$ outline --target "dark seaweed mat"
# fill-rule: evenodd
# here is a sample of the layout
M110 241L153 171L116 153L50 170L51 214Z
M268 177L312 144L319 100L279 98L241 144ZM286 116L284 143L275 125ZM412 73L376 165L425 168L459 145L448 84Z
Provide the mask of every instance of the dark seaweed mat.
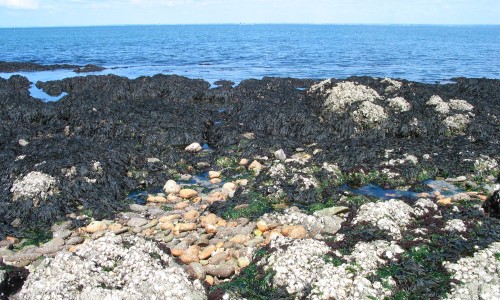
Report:
M395 115L376 128L366 128L360 131L350 119L348 113L334 114L323 110L323 96L299 91L295 87L309 87L314 81L285 78L246 79L236 87L224 86L212 89L208 82L176 76L157 75L152 77L141 77L133 80L112 75L79 77L36 84L49 93L67 92L68 96L56 103L44 103L29 96L27 78L13 76L8 80L0 78L0 239L7 234L19 234L18 230L10 225L17 217L21 219L22 227L47 227L70 212L76 211L81 207L97 218L110 217L116 212L124 209L128 203L125 199L129 191L163 185L171 169L181 172L196 172L190 167L202 161L214 164L215 159L222 156L233 158L269 155L270 150L282 148L289 154L297 148L312 143L325 150L313 158L318 166L323 162L337 163L344 170L359 166L371 168L379 165L388 146L395 149L394 155L439 153L439 157L423 164L434 170L433 174L442 176L465 175L473 170L473 163L463 159L475 159L478 152L498 159L499 129L499 117L500 80L456 78L456 84L434 85L403 81L403 86L399 92L385 93L386 84L377 79L366 77L354 77L348 79L370 86L386 97L402 96L413 104L413 111ZM436 93L446 101L454 98L465 99L475 106L475 117L464 136L448 136L432 109L425 106L425 102ZM13 182L32 171L41 171L57 178L59 194L50 197L37 208L32 207L29 199L12 203L10 191ZM208 143L214 151L204 156L185 153L182 148L194 141ZM406 181L412 181L419 171L416 167L404 166L399 170ZM60 169L77 166L77 174L71 178L64 177ZM253 132L256 139L243 143L241 135L245 132ZM103 172L96 172L90 167L93 161L101 161ZM308 202L315 202L320 198L316 193L302 197ZM417 129L407 126L413 118L418 118L421 125ZM147 164L147 157L157 157L162 161L158 164ZM288 191L296 200L301 198L292 185ZM30 143L25 148L17 144L18 139L27 139ZM95 184L88 183L86 178L97 179ZM19 155L27 155L23 160L15 160Z

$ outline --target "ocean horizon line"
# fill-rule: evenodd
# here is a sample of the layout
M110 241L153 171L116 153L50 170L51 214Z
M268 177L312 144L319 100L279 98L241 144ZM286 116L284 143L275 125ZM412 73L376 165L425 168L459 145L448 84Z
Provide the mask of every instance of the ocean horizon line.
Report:
M20 26L8 27L0 26L0 29L39 29L62 28L86 28L109 27L140 27L163 26L177 26L181 27L186 26L375 26L398 27L419 27L417 26L426 27L499 27L500 24L444 24L436 23L438 24L426 23L407 23L409 24L401 23L171 23L173 24L164 23L162 24L108 24L86 25L65 25L43 26Z

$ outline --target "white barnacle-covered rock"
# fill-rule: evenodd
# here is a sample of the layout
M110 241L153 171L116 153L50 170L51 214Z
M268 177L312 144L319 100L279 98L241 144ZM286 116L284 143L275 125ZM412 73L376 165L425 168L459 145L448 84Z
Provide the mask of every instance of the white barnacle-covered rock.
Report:
M447 128L448 132L453 133L463 133L467 128L471 121L469 117L469 116L462 114L455 114L457 115L453 115L446 117L443 121L443 125Z
M452 99L449 101L449 105L451 109L462 111L471 111L474 109L473 105L472 105L465 100L456 99Z
M373 103L369 101L364 101L359 105L358 109L352 112L351 115L352 119L358 124L363 126L367 126L379 124L388 117L383 107Z
M270 247L277 250L271 256L266 259L266 263L265 270L271 270L275 272L273 279L273 285L286 288L288 293L301 295L318 275L325 262L322 256L329 252L329 248L324 242L311 239L296 240L284 237L278 237L272 240Z
M442 114L446 114L448 113L450 109L449 104L443 101L441 97L437 95L433 95L426 103L426 105L431 106L435 106L434 110L439 113Z
M322 233L333 234L340 230L341 226L344 221L343 218L335 215L321 214L308 215L292 208L284 210L283 213L276 212L263 215L261 219L269 223L274 223L290 225L299 225L304 226L305 229L310 232L313 231Z
M49 175L39 172L33 172L29 173L22 178L15 181L10 191L13 195L13 201L17 201L21 199L33 199L35 206L38 206L39 202L46 199L50 195L55 193L54 189L56 182L55 178Z
M474 163L474 167L475 171L481 174L489 173L490 172L498 167L498 163L495 159L490 157L486 155L480 155L480 156Z
M385 83L389 85L385 88L385 91L386 93L398 91L402 86L403 84L402 82L389 78L383 78L385 79L381 80L381 83Z
M469 300L470 299L499 299L500 291L500 261L497 254L500 253L500 242L494 242L485 249L478 251L471 257L466 257L462 258L455 263L451 263L447 262L443 263L448 272L452 274L452 279L460 281L460 283L451 283L452 287L451 292L447 295L447 299Z
M198 143L193 143L189 145L185 148L185 150L186 152L195 153L202 151L202 146Z
M371 242L360 242L355 245L353 252L349 255L343 257L347 262L337 266L326 263L319 274L312 283L309 299L372 299L370 298L382 299L391 296L392 292L390 287L397 285L392 277L382 279L383 282L377 281L371 281L367 278L376 272L376 270L387 263L392 260L396 260L396 255L405 252L402 248L393 242L378 240Z
M402 97L396 97L387 100L389 104L389 106L395 110L397 112L406 112L410 110L411 110L411 105L407 100Z
M427 198L420 198L415 204L413 210L414 215L418 217L419 217L423 216L427 214L437 212L438 208L437 204L433 201Z
M439 104L440 103L444 102L441 97L437 95L432 95L434 96L431 96L429 100L426 103L426 105L430 106L434 106Z
M462 220L458 219L454 219L447 221L444 230L452 232L466 232L467 230L467 228L465 224Z
M382 97L374 90L366 86L353 82L338 82L335 86L328 88L332 84L331 80L326 80L311 87L310 92L318 92L324 95L326 99L324 105L327 110L335 112L341 111L356 102L369 101L373 101Z
M359 208L358 213L354 219L353 224L364 222L371 224L385 231L395 239L402 239L401 233L412 220L413 208L404 202L399 200L392 199L390 200L381 202L369 203L363 205Z
M47 259L39 266L32 270L18 296L22 299L136 299L206 299L203 287L198 280L193 282L188 279L188 274L154 243L136 236L122 237L109 233L103 237L80 246L75 253L63 252L52 259Z

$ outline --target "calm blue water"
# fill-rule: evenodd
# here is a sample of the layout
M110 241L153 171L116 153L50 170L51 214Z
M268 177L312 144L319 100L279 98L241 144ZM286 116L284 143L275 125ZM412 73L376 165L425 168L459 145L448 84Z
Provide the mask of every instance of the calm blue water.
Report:
M405 26L335 25L179 25L175 26L140 26L0 29L0 61L27 61L45 64L65 63L82 65L90 63L112 68L98 74L112 73L133 78L143 75L152 75L157 73L176 74L213 81L221 79L228 79L237 82L247 78L259 78L266 76L309 78L342 78L354 75L364 75L401 78L424 82L442 81L456 76L500 78L500 26ZM58 79L77 75L69 71L22 73L33 81ZM0 74L5 78L11 74Z

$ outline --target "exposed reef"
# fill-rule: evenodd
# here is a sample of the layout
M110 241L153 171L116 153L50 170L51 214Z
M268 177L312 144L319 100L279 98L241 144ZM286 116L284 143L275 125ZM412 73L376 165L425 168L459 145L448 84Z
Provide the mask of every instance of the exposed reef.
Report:
M77 73L94 72L105 70L105 68L103 67L91 64L88 64L84 66L65 64L42 65L40 64L29 62L10 62L0 61L0 72L8 73L21 72L50 71L55 70L68 69L72 70Z
M127 193L135 189L161 186L173 174L201 172L222 157L233 163L243 157L254 158L270 156L275 150L282 149L285 156L299 152L295 169L282 175L280 188L283 196L304 204L316 203L319 199L304 187L304 175L293 179L294 173L308 173L300 169L300 159L310 160L314 165L332 164L343 174L376 173L386 175L378 183L390 185L395 181L404 184L413 184L423 177L456 176L475 172L478 159L499 161L500 80L456 78L454 84L426 84L399 80L364 77L319 81L284 78L247 79L234 88L229 83L212 89L208 82L176 76L159 75L134 79L108 75L80 77L48 82L39 82L37 86L52 95L68 93L61 101L45 103L30 96L28 89L30 84L26 78L18 76L0 80L0 163L1 167L0 189L0 238L25 227L46 226L69 213L84 209L91 210L96 218L108 216L124 207ZM212 150L201 155L184 152L184 147L193 142L206 143ZM318 170L316 186L334 173ZM256 178L262 183L272 179L273 175L266 171ZM36 179L34 173L47 180L30 185L28 179ZM333 184L324 191L327 196L333 194L336 188ZM276 190L259 191L274 194Z

